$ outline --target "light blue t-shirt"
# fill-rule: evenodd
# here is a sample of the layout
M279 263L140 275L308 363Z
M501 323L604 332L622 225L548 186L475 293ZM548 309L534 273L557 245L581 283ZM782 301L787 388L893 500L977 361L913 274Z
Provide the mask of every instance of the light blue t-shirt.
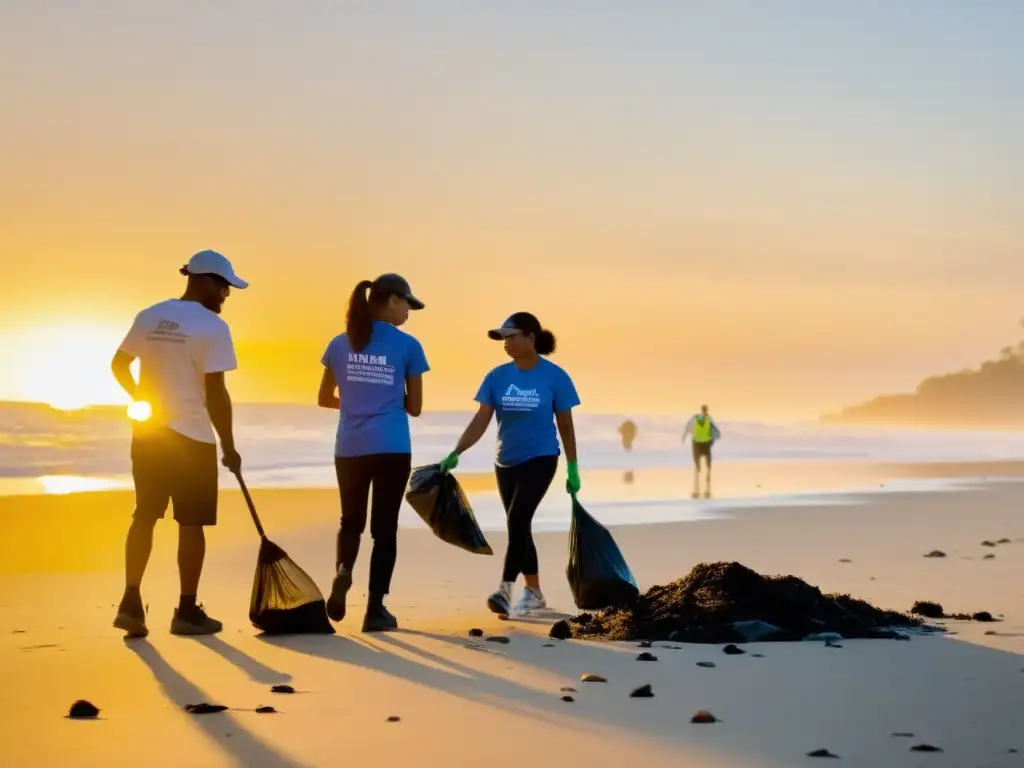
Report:
M494 408L498 423L498 432L496 464L500 466L512 466L539 456L559 456L560 452L554 417L555 413L567 411L581 403L570 377L562 368L541 357L538 364L530 370L520 370L513 361L497 367L487 374L475 398L477 402Z
M329 344L320 362L332 371L338 386L341 407L334 454L339 457L351 457L383 453L411 453L411 443L408 416L405 410L405 379L428 372L429 367L421 345L415 338L386 322L374 321L371 339L366 348L357 353L352 351L347 334L338 335Z

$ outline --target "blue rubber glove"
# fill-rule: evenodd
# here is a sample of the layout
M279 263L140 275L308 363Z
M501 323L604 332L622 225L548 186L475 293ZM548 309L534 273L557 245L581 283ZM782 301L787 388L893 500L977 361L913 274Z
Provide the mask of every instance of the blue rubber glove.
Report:
M567 468L568 470L568 475L566 483L566 489L569 494L574 496L578 494L581 488L581 483L578 466L578 462L568 462Z
M458 466L459 460L459 454L453 451L440 462L439 466L442 474L447 474Z

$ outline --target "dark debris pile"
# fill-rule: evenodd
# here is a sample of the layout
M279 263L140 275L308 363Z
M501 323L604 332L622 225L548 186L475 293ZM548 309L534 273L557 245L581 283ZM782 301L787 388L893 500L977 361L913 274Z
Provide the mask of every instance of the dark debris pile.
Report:
M766 641L801 640L816 633L835 632L846 638L893 638L898 634L890 628L918 626L923 620L903 613L881 610L848 595L825 595L817 588L794 576L763 576L737 562L699 563L687 576L667 585L653 587L632 601L594 613L584 613L553 626L552 636L565 636L578 639L627 640L665 640L700 643L720 643L743 642L752 638L733 625L744 622L771 625L771 631L757 638Z

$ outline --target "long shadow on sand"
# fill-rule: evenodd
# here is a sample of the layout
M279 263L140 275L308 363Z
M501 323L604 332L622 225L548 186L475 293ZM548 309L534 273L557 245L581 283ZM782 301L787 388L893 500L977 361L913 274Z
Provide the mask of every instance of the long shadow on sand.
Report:
M286 757L245 730L229 712L215 714L189 716L194 724L226 754L230 756L240 765L265 766L272 768L304 768L303 764ZM171 666L153 645L143 640L133 640L124 644L149 668L168 697L180 707L192 703L207 701L208 696ZM188 764L187 758L183 758L183 766Z
M327 636L298 636L286 637L261 635L260 639L271 645L308 655L376 671L406 681L433 688L471 700L496 706L528 716L550 721L551 715L539 711L551 696L547 694L492 675L470 665L434 654L406 643L393 635L376 635L350 638L343 635ZM419 660L411 659L406 656L416 656Z
M903 764L908 746L890 738L893 731L910 731L955 753L957 744L991 743L992 754L960 754L962 758L982 761L1024 744L1014 742L1019 729L1014 719L1024 705L1024 691L1008 683L1020 676L1021 656L941 637L916 638L911 642L873 640L845 642L842 649L828 649L817 643L748 644L746 656L726 656L716 645L654 646L659 662L638 662L634 645L575 641L557 642L532 634L510 632L510 644L471 643L465 636L405 631L359 638L325 637L262 638L268 643L300 653L372 670L483 704L573 729L622 728L624 737L643 735L678 747L713 748L716 753L790 765L806 752L826 745L850 759L866 758L872 749L894 750L892 765ZM550 675L550 690L542 690L484 670L494 668L491 653ZM710 729L689 725L689 715L698 708L710 709L725 722ZM653 684L656 699L632 699L629 691L645 683ZM576 686L576 704L560 702L559 686ZM585 684L578 680L587 671L608 677L608 684ZM696 667L700 660L715 661L715 669ZM807 744L801 752L793 754L793 744ZM931 706L934 698L943 700L942 706Z
M265 665L234 646L227 643L215 636L209 635L194 638L197 643L209 649L240 669L247 674L256 682L268 684L274 684L287 682L291 680L291 675L274 669Z

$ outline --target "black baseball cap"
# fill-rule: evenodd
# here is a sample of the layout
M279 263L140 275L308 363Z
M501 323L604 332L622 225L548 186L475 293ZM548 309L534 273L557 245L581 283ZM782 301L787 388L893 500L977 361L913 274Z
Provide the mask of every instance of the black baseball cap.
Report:
M409 284L404 278L397 274L391 273L386 273L376 278L373 282L371 290L389 295L395 295L406 300L412 310L421 310L425 308L425 304L413 295Z
M489 330L488 337L493 340L502 340L520 333L527 335L537 335L541 333L542 329L540 322L535 316L527 312L517 312L509 317L500 328Z

